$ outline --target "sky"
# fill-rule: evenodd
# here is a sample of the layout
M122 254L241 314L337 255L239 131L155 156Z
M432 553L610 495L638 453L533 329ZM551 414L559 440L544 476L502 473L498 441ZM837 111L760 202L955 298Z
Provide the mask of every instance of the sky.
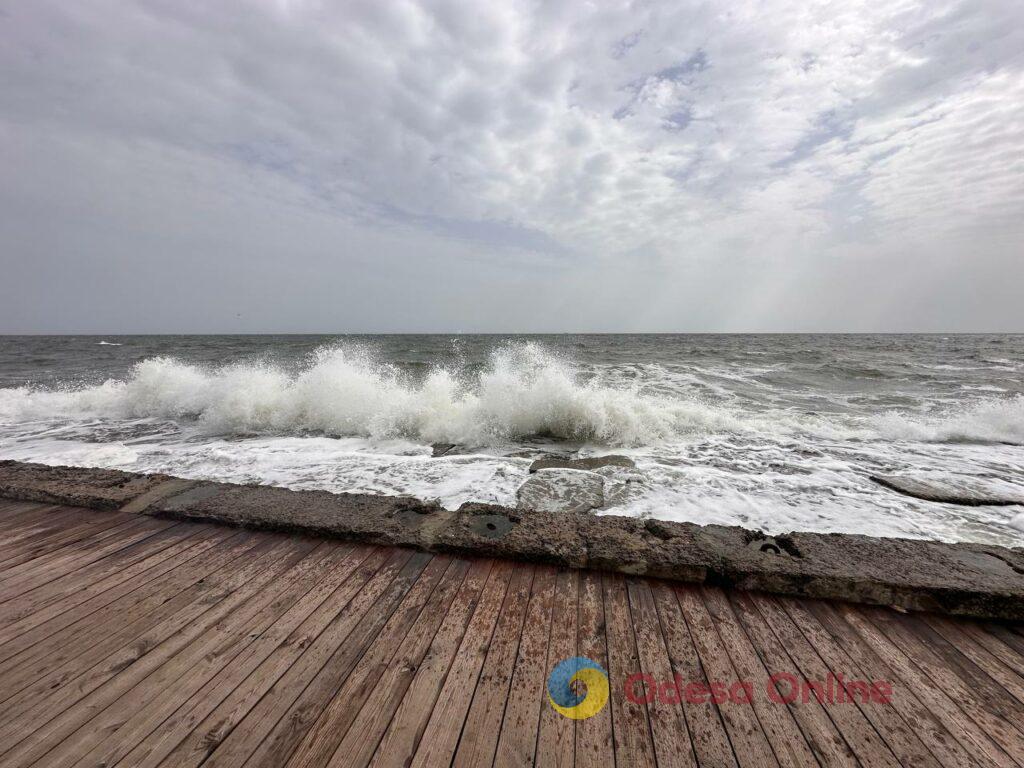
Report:
M5 0L0 12L0 333L1024 331L1024 5L1019 0L661 1L245 0L211 3L186 0Z

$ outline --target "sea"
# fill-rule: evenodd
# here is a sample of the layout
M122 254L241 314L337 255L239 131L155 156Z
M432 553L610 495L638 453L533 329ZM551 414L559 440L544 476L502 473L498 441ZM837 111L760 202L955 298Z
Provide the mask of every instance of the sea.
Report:
M808 530L1024 546L1024 506L957 506L905 496L872 482L871 475L893 474L1009 498L1024 498L1024 336L1020 335L608 335L0 336L0 458L309 489L417 496L454 508L467 500L512 505L534 459L622 454L637 466L602 468L607 505L594 513L743 526L773 533ZM432 446L441 443L455 446L437 458Z

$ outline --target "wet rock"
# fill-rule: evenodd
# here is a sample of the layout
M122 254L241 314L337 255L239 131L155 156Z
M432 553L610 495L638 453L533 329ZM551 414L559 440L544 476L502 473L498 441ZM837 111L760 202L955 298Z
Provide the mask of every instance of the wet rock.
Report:
M873 475L869 478L877 484L903 494L928 501L971 506L995 506L1024 505L1024 494L985 485L977 482L945 480L923 480L904 476L886 475Z
M573 469L542 469L529 478L517 491L517 508L546 512L586 512L604 506L604 479L595 473Z
M66 504L104 509L116 509L152 491L172 478L160 474L144 475L114 470L41 465L5 460L0 462L0 496L56 504Z
M554 469L562 469L585 470L590 471L604 467L610 466L626 468L635 468L635 463L626 456L618 455L607 455L605 456L574 459L552 458L537 459L531 465L528 471L532 474L539 470Z
M449 443L434 443L432 446L432 457L436 458L447 455L457 448L457 444Z

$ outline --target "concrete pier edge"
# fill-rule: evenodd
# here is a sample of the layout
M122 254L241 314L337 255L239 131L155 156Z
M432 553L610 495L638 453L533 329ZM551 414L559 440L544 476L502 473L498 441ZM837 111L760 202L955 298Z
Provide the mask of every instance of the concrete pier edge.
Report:
M443 553L504 558L578 568L590 568L794 596L833 599L988 619L1024 620L1024 549L987 545L873 537L849 534L792 533L774 536L738 527L710 526L604 515L528 512L487 504L466 504L454 511L409 497L290 490L278 487L211 482L102 469L50 466L0 460L0 498L130 512L160 517L336 538Z

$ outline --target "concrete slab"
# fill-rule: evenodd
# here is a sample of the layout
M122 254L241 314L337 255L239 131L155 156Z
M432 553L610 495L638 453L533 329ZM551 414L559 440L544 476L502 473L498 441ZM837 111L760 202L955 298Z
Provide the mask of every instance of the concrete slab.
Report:
M0 462L0 496L104 508L126 505L150 515L341 538L439 552L501 557L580 568L593 568L798 596L826 598L988 618L1024 620L1024 549L971 544L958 544L840 534L793 533L771 537L739 527L708 526L605 515L517 510L489 504L466 504L454 512L413 498L319 492L221 483L196 483L170 495L154 493L141 511L137 500L171 478L107 471Z

